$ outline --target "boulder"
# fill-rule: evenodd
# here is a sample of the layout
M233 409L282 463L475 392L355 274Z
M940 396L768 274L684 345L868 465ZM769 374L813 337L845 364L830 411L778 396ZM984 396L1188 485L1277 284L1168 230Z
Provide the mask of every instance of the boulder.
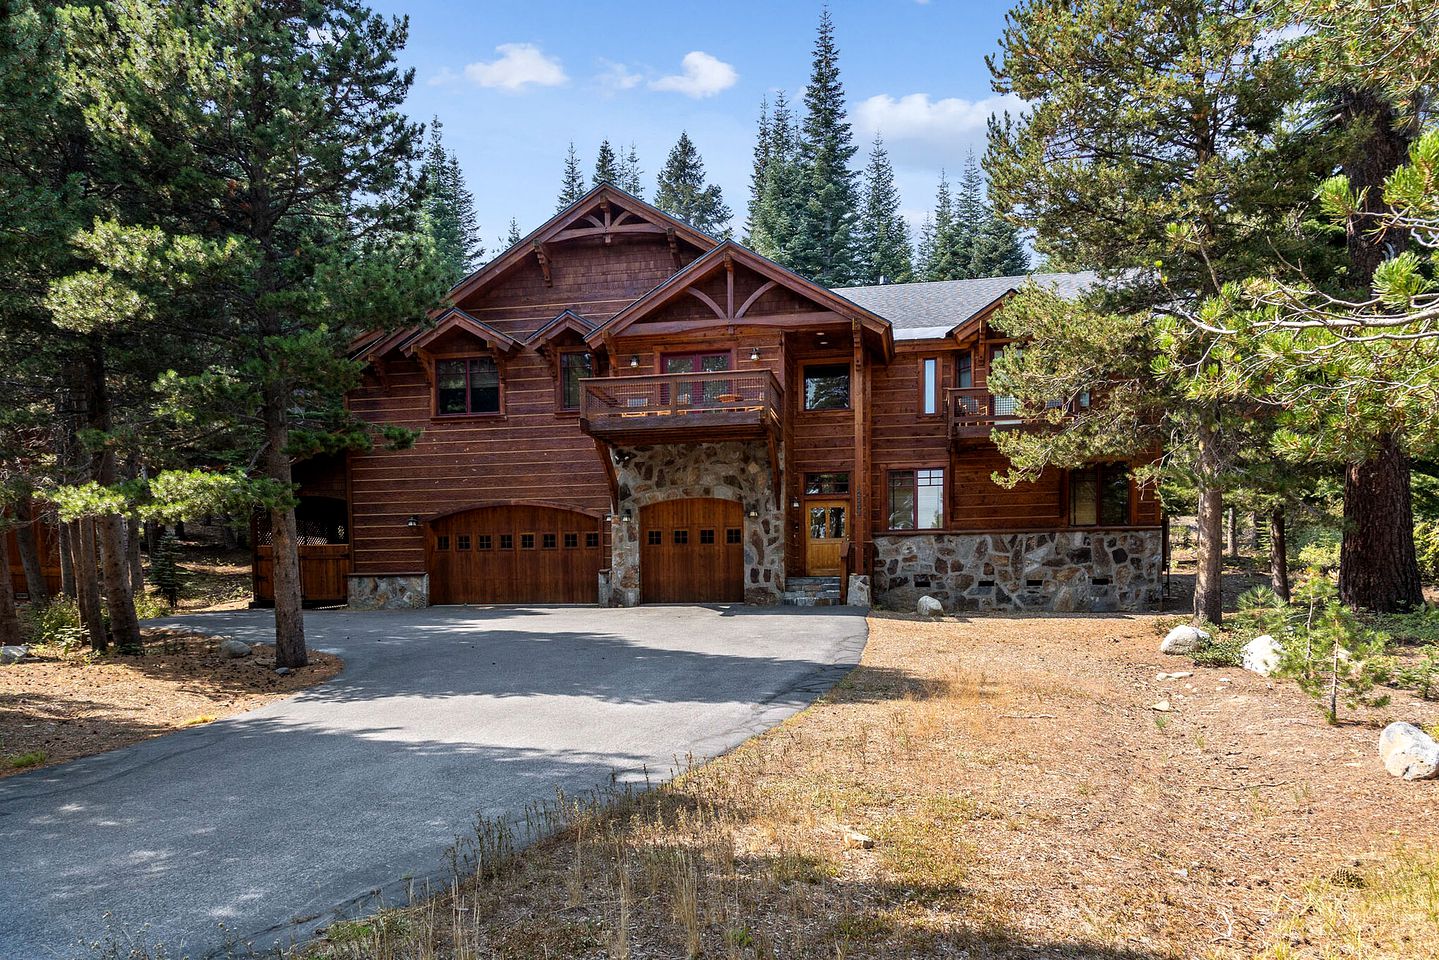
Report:
M236 659L250 656L252 652L250 645L238 640L231 638L220 642L218 649L220 654L227 659Z
M847 585L847 604L867 608L872 607L872 595L870 577L862 575L850 574Z
M24 645L5 645L0 647L0 663L10 664L18 661L24 658L28 655L28 647Z
M1207 632L1191 625L1180 625L1172 629L1165 637L1159 646L1159 652L1166 654L1192 654L1207 645L1211 640L1211 635Z
M1394 776L1409 780L1430 779L1439 775L1439 743L1419 728L1409 723L1395 722L1384 728L1379 739L1379 754L1387 771Z
M274 672L279 676L287 676L291 674L292 670L288 667L282 666L275 668Z
M943 616L944 610L942 603L934 597L924 595L919 598L917 602L917 611L921 616L934 617Z
M1253 639L1242 648L1242 658L1241 663L1244 669L1266 677L1270 676L1278 666L1282 653L1282 647L1271 635L1263 634Z

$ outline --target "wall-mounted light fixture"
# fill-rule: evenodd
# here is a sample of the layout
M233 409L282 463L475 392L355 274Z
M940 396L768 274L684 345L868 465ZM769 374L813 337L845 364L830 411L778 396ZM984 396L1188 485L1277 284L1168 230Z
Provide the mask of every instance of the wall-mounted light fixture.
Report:
M629 361L629 366L632 368L638 368L639 364L639 359L637 354L632 354Z
M417 515L411 515L407 520L407 526L411 528L417 528L421 525Z
M750 359L752 362L756 362L760 360L760 350L756 347L751 350Z
M758 512L755 508L750 508L748 512L747 516L752 519L756 519L760 516Z
M632 514L630 509L625 509L622 514L622 521L627 523L632 521Z
M790 505L792 509L799 509L801 506L801 501L797 498L793 498Z

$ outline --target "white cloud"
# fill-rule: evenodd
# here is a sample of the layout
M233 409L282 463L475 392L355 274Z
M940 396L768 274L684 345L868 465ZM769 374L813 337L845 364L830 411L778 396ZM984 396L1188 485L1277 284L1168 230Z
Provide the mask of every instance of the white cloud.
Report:
M502 55L499 59L489 62L478 62L467 65L464 70L465 76L482 87L498 88L514 92L529 86L560 86L567 82L568 78L559 60L544 54L537 45L527 43L507 43L496 46L496 52Z
M426 82L428 86L450 86L462 79L460 74L448 67L442 67L433 75L428 78Z
M693 51L686 54L682 60L682 73L663 77L651 82L650 89L677 92L696 98L712 96L734 85L739 76L732 66L703 51Z
M604 68L596 77L596 81L603 90L610 93L620 92L632 89L640 84L644 80L642 75L632 71L624 64L607 60L601 58L600 62Z
M852 119L857 130L867 137L879 133L897 153L919 154L926 157L937 156L966 147L977 146L982 141L989 116L1009 110L1018 113L1024 102L1011 94L972 101L960 98L930 99L928 94L916 93L897 98L887 95L876 95L861 102L854 108Z

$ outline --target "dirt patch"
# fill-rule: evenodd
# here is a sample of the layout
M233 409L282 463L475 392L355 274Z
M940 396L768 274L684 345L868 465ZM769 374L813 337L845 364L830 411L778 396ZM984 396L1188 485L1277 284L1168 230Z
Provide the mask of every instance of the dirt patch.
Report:
M337 927L311 956L954 957L1235 958L1251 956L1405 958L1430 955L1439 925L1439 865L1431 844L1439 819L1439 783L1400 782L1385 774L1375 754L1378 726L1391 718L1433 723L1439 708L1397 692L1391 706L1333 727L1293 684L1157 654L1158 630L1174 617L987 617L929 622L876 614L862 665L823 700L779 727L658 790L601 804L561 804L550 814L566 827L556 838L514 858L504 828L482 823L468 849L482 852L479 880L467 876L437 900Z
M309 665L282 677L275 673L273 646L256 645L252 656L231 660L218 655L215 637L160 629L146 629L143 656L62 655L48 648L36 648L37 657L0 667L0 759L0 777L29 768L78 758L255 708L336 675L344 665L337 656L311 651Z

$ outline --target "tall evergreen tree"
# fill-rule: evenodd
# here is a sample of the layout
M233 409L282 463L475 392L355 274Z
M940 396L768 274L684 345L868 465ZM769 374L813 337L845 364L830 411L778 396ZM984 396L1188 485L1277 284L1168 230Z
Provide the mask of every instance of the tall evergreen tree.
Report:
M986 210L986 217L977 235L973 237L969 273L971 277L990 277L1019 276L1027 273L1030 268L1029 257L1021 242L1017 229L1001 217L991 211Z
M915 279L922 281L928 281L931 277L936 244L936 234L934 222L931 214L926 213L919 230L915 248L914 275Z
M456 156L444 146L440 120L434 117L430 128L421 170L425 190L423 208L425 228L452 284L462 279L481 261L485 252L481 239L473 197L466 184Z
M762 201L767 169L771 151L771 137L768 101L765 97L761 103L761 109L757 129L756 141L753 153L752 169L749 185L749 198L745 222L744 241L748 246L754 247L755 223Z
M923 279L930 281L939 281L961 279L965 277L965 266L960 263L962 252L958 245L961 234L956 216L953 196L946 173L942 168L933 213L932 232L926 258Z
M562 179L562 184L557 203L557 210L561 210L577 200L587 192L586 183L575 148L574 142L571 141L567 151Z
M859 204L858 175L849 165L857 150L846 114L845 96L839 69L839 52L835 43L832 19L827 8L822 15L814 48L810 79L804 97L806 110L802 136L803 201L799 206L796 236L788 266L810 279L829 286L839 286L851 281L856 273L856 247L855 228Z
M644 198L644 189L642 181L643 173L637 151L636 145L632 142L625 156L620 164L619 175L616 186L637 197Z
M686 132L682 131L679 139L668 155L665 165L659 176L655 201L655 205L702 231L716 236L727 234L729 221L732 215L730 208L724 203L720 187L713 184L706 185L704 163Z
M522 235L516 218L512 217L509 222L507 234L501 239L507 249L513 246L521 241Z
M894 173L881 137L875 136L865 174L863 205L858 226L859 266L858 282L871 284L882 282L904 283L913 279L912 255L907 224L900 213L900 198L895 182Z
M992 215L986 200L983 174L974 154L971 150L966 156L958 183L955 197L954 218L949 243L954 272L953 279L964 279L991 275L981 271L975 262L976 246Z
M621 179L619 160L608 140L601 141L597 155L592 182L592 187L606 184L618 186Z
M769 152L759 204L752 214L751 244L755 250L785 266L792 266L800 216L800 207L803 203L805 182L800 153L800 136L786 96L781 90L776 96L774 111L769 120L768 134Z

